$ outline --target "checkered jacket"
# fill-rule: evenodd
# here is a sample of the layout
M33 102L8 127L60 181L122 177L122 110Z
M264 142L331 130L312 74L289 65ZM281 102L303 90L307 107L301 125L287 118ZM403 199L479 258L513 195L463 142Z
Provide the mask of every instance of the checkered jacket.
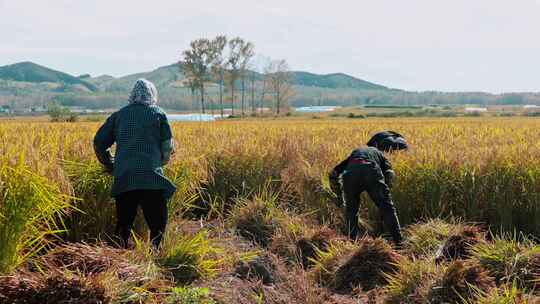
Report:
M113 197L124 192L141 189L164 190L165 198L170 198L174 193L177 187L164 175L162 166L168 161L172 147L172 132L165 112L155 105L131 104L112 114L100 128L94 137L94 146L97 157L101 163L114 173L114 181L111 193ZM116 142L116 152L114 158L110 155L110 148Z

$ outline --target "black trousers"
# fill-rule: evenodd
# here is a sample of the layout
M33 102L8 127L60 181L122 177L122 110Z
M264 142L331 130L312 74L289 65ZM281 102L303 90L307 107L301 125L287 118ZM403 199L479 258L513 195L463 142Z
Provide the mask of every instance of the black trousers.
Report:
M358 219L358 214L360 202L360 196L362 192L366 191L378 208L382 216L384 222L389 229L392 237L396 244L400 244L402 239L400 226L396 210L392 201L389 187L385 182L384 176L379 166L371 162L366 164L358 164L350 165L342 176L343 188L343 197L346 207L345 214L349 236L354 239L358 237L359 232Z
M154 248L158 248L161 242L166 227L168 214L167 207L167 203L162 190L134 190L119 194L116 198L117 224L116 232L122 242L122 246L127 247L134 221L136 217L139 205L142 210L146 222L150 230L150 235Z

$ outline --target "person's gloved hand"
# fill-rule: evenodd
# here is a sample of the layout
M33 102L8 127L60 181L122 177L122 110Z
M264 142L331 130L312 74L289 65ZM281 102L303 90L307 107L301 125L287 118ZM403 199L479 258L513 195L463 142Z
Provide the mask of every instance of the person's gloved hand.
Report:
M109 174L111 175L113 174L114 166L114 157L109 151L108 154L108 160L109 160L107 164L105 165L104 166L104 171Z
M392 170L388 170L384 172L385 183L387 184L389 188L392 188L395 178L395 172Z
M109 174L112 175L113 173L114 168L113 164L112 164L108 166L104 166L104 171Z
M337 174L337 172L333 170L329 174L329 182L331 190L337 195L337 194L341 193L341 186L339 182L339 174Z
M334 170L329 173L329 179L330 187L332 191L336 196L336 198L334 201L337 207L340 208L343 206L343 202L341 186L339 182L339 174L335 171Z
M344 207L343 200L343 198L341 194L336 194L336 199L334 201L335 205L339 208L340 208Z

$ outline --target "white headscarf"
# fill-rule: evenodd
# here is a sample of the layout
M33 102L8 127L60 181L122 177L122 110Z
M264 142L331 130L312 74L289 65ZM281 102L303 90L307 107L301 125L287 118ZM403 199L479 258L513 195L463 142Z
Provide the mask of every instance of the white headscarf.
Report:
M135 84L131 92L129 99L129 104L137 104L152 105L157 103L158 99L158 93L155 85L151 82L145 79L138 79Z

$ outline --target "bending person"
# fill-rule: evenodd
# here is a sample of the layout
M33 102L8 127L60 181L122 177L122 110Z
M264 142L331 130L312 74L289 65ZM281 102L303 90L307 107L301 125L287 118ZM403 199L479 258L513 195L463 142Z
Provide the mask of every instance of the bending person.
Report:
M353 151L350 156L335 167L330 174L329 178L333 191L341 198L339 191L342 189L343 195L342 199L345 203L345 214L348 233L350 238L355 239L359 236L358 215L361 193L367 190L367 192L378 208L386 225L390 227L390 232L395 244L399 246L402 240L401 232L396 210L392 201L390 191L394 174L390 163L381 151L373 147L361 147ZM339 200L338 205L344 203ZM339 182L341 176L341 186Z

